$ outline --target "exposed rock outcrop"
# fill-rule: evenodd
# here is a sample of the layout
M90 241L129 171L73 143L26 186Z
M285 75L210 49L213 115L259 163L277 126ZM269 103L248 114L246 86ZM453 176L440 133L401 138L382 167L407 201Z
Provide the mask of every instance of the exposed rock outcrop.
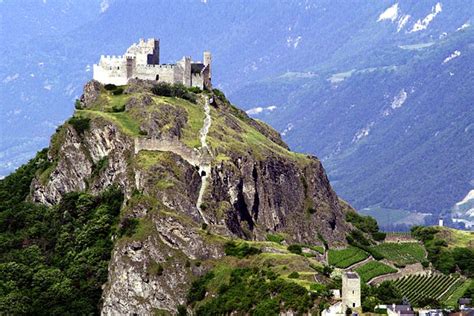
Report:
M84 86L83 93L80 99L79 98L82 107L84 108L88 108L98 100L101 90L103 86L101 83L95 80L91 80Z
M97 193L112 185L119 185L126 197L121 216L121 226L128 220L137 220L141 227L133 234L117 240L109 267L109 279L103 294L103 315L148 314L161 309L174 312L179 304L184 303L191 280L209 269L215 260L223 256L223 244L230 238L264 241L268 233L284 234L286 241L319 245L326 243L337 246L346 244L345 236L352 226L344 221L344 210L350 206L341 204L331 187L321 164L315 157L292 153L282 141L278 133L262 122L257 122L216 95L208 95L214 102L205 114L205 97L200 96L198 104L152 95L149 82L134 82L125 90L128 94L117 97L93 81L86 85L81 101L83 108L75 115L87 121L87 128L78 131L72 122L65 123L53 138L48 155L52 167L36 177L32 184L31 200L49 205L56 204L67 192L88 190ZM204 142L206 151L205 158L199 133L205 118L212 120ZM202 196L202 203L197 203L203 179L208 182ZM119 113L107 102L112 102L116 106L121 100L124 111Z

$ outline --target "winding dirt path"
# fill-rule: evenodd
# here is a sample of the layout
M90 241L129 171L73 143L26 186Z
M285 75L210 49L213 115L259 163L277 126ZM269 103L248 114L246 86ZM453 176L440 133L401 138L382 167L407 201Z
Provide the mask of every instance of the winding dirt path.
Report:
M207 143L207 137L212 121L210 113L210 108L209 99L207 96L205 99L204 108L205 116L203 126L200 132L200 136L201 146L199 150L200 153L199 158L199 172L201 176L201 186L198 197L197 201L196 206L201 217L206 224L209 224L202 211L202 202L203 198L207 185L207 178L209 177L211 170L210 164L206 158L210 156L210 152Z

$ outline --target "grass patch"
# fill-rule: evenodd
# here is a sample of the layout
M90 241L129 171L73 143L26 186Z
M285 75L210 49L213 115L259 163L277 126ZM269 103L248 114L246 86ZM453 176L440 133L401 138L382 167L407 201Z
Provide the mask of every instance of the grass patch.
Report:
M266 240L280 244L286 239L280 234L270 234L270 233L266 235Z
M84 117L90 118L99 117L104 119L116 125L121 131L130 136L140 136L139 122L131 117L127 112L110 113L92 110L77 110L76 112L79 116Z
M254 247L249 245L248 243L244 242L237 243L233 241L230 241L225 244L224 249L226 255L229 256L233 256L237 257L241 259L248 256L255 255L261 253L260 249Z
M148 218L142 218L138 220L138 224L135 229L134 233L131 237L131 239L136 240L144 240L154 233L155 229L155 228L152 221Z
M362 282L367 282L375 277L382 275L396 272L397 270L383 263L376 261L371 261L357 268L356 271L359 275L361 278Z
M369 256L367 252L355 247L348 247L348 248L340 250L329 249L328 258L329 264L335 266L339 268L346 268L356 263L366 259Z
M186 110L188 115L188 119L187 124L183 131L183 134L181 139L188 147L193 148L199 148L201 145L199 135L200 129L203 127L205 115L203 107L199 104L195 104L181 100L179 100Z

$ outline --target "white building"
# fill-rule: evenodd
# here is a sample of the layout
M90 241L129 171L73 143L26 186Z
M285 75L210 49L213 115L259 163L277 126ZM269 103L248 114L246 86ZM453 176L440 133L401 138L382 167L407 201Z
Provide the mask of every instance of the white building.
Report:
M357 273L353 272L346 272L342 274L342 301L339 302L322 311L322 316L338 316L345 315L348 308L352 309L357 308L361 306L361 289L360 278ZM336 295L334 295L337 299Z
M399 305L394 304L390 305L387 305L387 315L390 316L414 316L415 314L410 305Z
M322 311L321 315L324 316L339 316L346 315L346 306L344 306L342 302L339 302Z
M356 308L361 306L361 286L360 279L357 273L353 272L346 272L342 274L342 301L344 305L350 308Z
M184 57L175 64L160 64L160 43L158 39L151 38L146 41L142 39L138 42L129 47L123 56L106 56L102 55L98 64L94 64L93 69L93 79L105 84L126 85L129 79L135 78L140 79L171 83L181 83L188 87L211 88L211 52L204 52L203 57L203 61L193 62L190 57Z

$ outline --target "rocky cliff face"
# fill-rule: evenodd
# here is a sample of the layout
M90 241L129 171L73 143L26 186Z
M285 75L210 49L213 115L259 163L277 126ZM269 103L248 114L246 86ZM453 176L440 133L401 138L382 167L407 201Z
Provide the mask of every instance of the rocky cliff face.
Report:
M286 242L321 245L325 242L332 246L345 245L345 236L351 227L344 219L344 210L331 187L321 164L315 157L290 152L277 133L265 124L251 119L244 113L230 105L222 94L204 93L183 96L196 103L177 98L158 96L151 93L149 83L136 81L130 84L123 94L105 90L103 86L93 81L87 84L74 118L63 125L52 139L48 155L51 166L32 182L31 200L46 204L56 204L67 192L87 190L98 193L111 185L117 185L125 192L126 199L121 216L121 225L125 228L131 227L131 233L117 240L109 268L109 281L104 287L102 312L106 315L123 314L147 314L159 310L176 311L177 305L185 303L185 294L193 277L207 271L223 254L223 245L228 239L265 240L268 233L278 233L285 237ZM201 130L206 117L211 123L209 130ZM201 190L203 202L196 206ZM205 110L206 102L210 102L209 111ZM150 144L138 148L136 144Z

